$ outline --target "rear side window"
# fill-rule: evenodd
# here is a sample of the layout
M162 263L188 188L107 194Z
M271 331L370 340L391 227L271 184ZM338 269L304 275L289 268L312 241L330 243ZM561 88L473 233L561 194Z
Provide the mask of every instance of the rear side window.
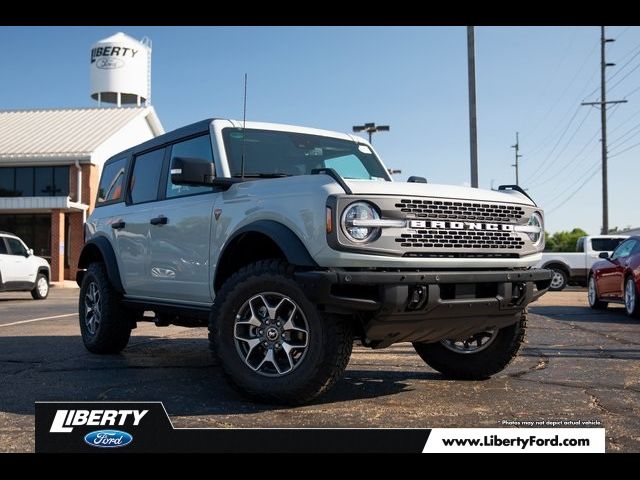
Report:
M4 240L1 236L0 238L0 254L8 254L7 248Z
M162 167L165 149L161 148L135 157L135 159L130 187L130 196L132 203L142 203L157 200L160 176L162 171Z
M595 251L611 251L615 250L620 243L626 239L624 238L595 238L591 240L592 248Z
M97 206L107 203L121 201L123 197L123 190L125 175L126 163L126 159L120 159L105 166L102 175L98 191Z

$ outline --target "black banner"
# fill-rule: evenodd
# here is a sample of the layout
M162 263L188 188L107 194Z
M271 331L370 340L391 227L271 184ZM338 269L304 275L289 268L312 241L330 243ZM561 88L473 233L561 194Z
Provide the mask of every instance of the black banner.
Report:
M238 429L216 428L174 428L162 403L158 402L35 402L35 449L37 453L89 452L93 453L124 452L177 452L216 453L297 452L301 453L328 452L369 453L373 452L414 453L422 452L431 429L353 429L345 428L325 429L248 428Z

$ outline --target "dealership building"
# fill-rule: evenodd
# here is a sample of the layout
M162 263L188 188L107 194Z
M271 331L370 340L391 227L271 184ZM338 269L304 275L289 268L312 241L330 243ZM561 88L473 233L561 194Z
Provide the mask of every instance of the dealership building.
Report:
M150 42L141 42L120 33L96 43L92 49L91 62L92 98L98 100L98 106L93 108L73 108L0 111L0 230L16 234L38 255L47 259L51 265L51 282L75 279L77 261L84 241L84 222L94 206L102 166L107 159L120 151L164 133L162 125L149 101L150 85Z

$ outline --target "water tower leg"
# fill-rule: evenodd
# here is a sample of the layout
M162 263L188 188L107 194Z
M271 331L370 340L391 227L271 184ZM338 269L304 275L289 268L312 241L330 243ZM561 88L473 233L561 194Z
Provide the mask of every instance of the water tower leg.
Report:
M98 96L98 107L101 107L101 94L99 91Z
M141 105L140 96L137 96L137 106L140 107Z
M120 108L121 106L121 93L119 92L117 92L117 107Z

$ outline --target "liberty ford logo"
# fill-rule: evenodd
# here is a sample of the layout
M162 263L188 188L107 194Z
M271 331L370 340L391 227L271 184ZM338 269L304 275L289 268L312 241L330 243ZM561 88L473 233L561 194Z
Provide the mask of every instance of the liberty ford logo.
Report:
M445 221L434 221L412 220L409 223L409 228L416 229L423 229L427 228L440 229L467 230L505 231L514 231L514 225L508 224L487 223L475 222Z
M120 68L124 66L124 60L116 58L101 58L96 63L97 68L102 69L115 69Z
M99 430L88 433L84 438L85 443L93 447L104 448L114 448L123 447L129 444L133 441L133 436L126 432L117 430Z

